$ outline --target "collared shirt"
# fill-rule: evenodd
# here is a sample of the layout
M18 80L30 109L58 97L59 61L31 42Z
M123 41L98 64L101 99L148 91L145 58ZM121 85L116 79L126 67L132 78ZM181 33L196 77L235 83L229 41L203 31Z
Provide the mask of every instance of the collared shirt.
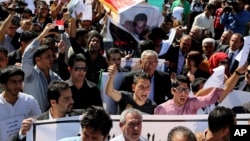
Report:
M250 22L250 12L245 10L243 10L241 11L236 13L235 15L231 13L224 13L221 15L220 22L221 24L225 25L225 30L224 28L225 32L227 30L231 30L235 33L241 33L239 34L244 35L246 27L248 22Z
M211 31L213 38L215 34L214 31L214 20L212 16L207 17L205 14L205 12L204 12L200 14L195 17L194 21L192 26L198 26L206 29L210 29L208 30Z
M148 98L153 101L154 101L154 75L151 79L150 88L150 93Z
M112 139L109 140L111 141L125 141L125 139L123 135L124 134L121 134L117 136ZM138 137L140 138L136 141L149 141L147 139L143 137Z
M179 52L178 63L177 72L178 76L182 71L185 61L185 54L182 53L180 49Z
M54 119L56 118L53 118L52 114L51 113L51 108L49 111L49 119ZM68 113L67 115L66 113L65 117L69 117Z
M4 42L0 42L0 45L8 50L8 54L9 53L15 50L15 48L11 43L12 38L8 35L6 33L3 41Z
M37 65L34 66L33 63L33 58L34 54L37 50L37 49L40 44L40 42L36 39L35 39L28 45L24 52L22 59L23 64L22 65L22 69L25 73L24 84L23 91L28 94L32 95L38 102L42 111L43 112L44 112L48 109L49 105L47 98L47 92L49 83L43 72L39 69ZM50 80L53 81L57 80L61 80L60 76L59 76L51 70L49 72Z
M230 71L231 69L232 68L235 61L235 57L238 55L239 51L239 49L235 51L232 51L229 47L228 57L231 57L230 54L233 53L233 54L230 66L229 67ZM231 58L229 58L229 59L230 59Z

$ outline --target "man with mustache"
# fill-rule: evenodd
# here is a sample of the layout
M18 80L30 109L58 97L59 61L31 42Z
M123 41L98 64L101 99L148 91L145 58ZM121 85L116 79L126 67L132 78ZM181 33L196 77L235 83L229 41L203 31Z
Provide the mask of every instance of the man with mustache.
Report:
M33 119L39 120L43 120L52 119L61 118L69 116L73 116L80 115L84 112L86 111L78 109L76 110L72 110L74 102L73 97L72 99L72 94L71 90L69 86L66 82L60 81L53 81L49 86L47 94L47 97L50 105L50 109L47 111L36 117L30 118L23 120L21 128L19 133L18 140L20 140L25 141L25 137L28 130L29 131L31 127Z

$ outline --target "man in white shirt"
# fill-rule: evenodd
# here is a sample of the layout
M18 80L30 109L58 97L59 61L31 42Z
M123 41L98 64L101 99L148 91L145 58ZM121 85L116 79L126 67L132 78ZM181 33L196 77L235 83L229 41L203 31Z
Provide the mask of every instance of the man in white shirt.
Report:
M214 37L215 33L214 32L214 20L212 16L213 13L215 9L215 6L213 4L209 3L205 8L205 11L202 13L196 16L195 18L192 26L195 27L193 26L198 26L200 27L204 30L208 30L212 33L212 37Z
M0 95L0 113L1 111L0 121L9 120L13 119L14 118L20 117L18 120L21 122L22 119L41 114L41 111L39 107L38 103L34 98L33 96L20 92L22 89L23 82L24 78L24 72L19 68L15 66L10 66L1 70L0 75L0 83L4 86L4 90ZM1 133L5 133L0 129L0 140L2 139L1 137L5 135L1 135Z

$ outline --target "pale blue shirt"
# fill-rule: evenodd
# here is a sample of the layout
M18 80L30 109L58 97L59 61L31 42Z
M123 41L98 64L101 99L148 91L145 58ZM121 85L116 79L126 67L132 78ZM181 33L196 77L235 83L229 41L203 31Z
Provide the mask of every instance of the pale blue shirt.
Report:
M153 101L154 101L154 75L151 79L150 90L149 99Z
M180 49L179 52L178 63L177 72L178 76L182 71L185 61L185 54L182 53Z
M233 53L233 54L230 66L229 67L230 71L231 70L235 61L235 57L238 55L239 51L239 49L235 51L232 51L229 47L228 57L230 58L231 57L230 54Z
M38 102L42 112L44 112L48 109L49 105L47 98L47 92L49 83L48 82L44 74L36 65L34 67L33 58L34 54L37 50L37 49L40 44L40 42L36 39L34 39L26 48L23 55L22 60L22 69L25 73L24 84L23 91L28 94L32 95ZM51 70L50 69L49 75L50 73L50 82L57 80L62 80L56 73Z
M15 50L15 48L11 43L12 38L6 34L5 35L3 42L0 42L0 45L8 50L8 54L9 53ZM18 46L17 48L19 48Z

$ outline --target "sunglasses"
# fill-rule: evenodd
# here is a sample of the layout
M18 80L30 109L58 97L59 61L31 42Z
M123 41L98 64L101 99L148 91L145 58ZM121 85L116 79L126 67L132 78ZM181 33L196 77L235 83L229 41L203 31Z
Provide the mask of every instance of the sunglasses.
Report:
M86 72L87 71L87 67L74 67L73 69L76 71L82 71Z
M220 61L221 64L226 65L230 63L227 61Z
M174 88L176 89L178 93L182 93L189 94L190 92L189 88L178 87Z

